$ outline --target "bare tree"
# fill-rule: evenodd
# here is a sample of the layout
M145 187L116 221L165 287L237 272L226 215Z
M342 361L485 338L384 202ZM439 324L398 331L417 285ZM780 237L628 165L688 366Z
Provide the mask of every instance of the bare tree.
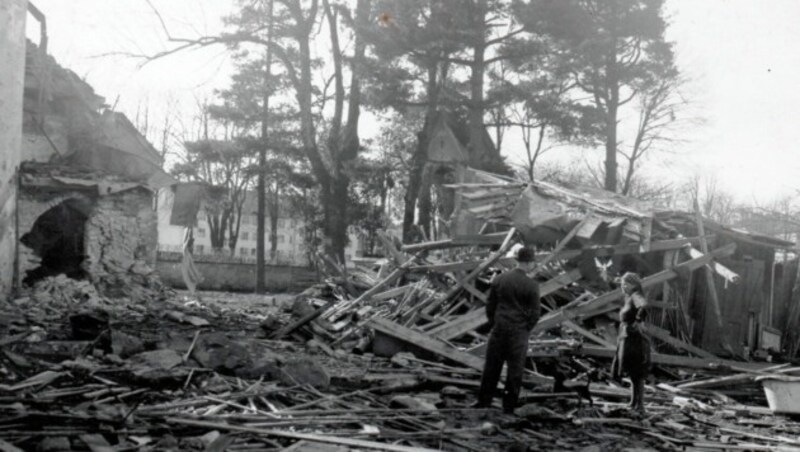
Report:
M681 126L689 122L697 123L697 121L684 115L687 111L689 103L683 92L683 88L686 84L686 79L676 75L660 79L651 86L641 89L638 99L638 124L632 144L627 151L620 145L617 152L624 157L627 163L627 168L621 189L621 193L626 195L630 193L636 172L639 168L644 157L656 151L663 151L681 141L677 136Z

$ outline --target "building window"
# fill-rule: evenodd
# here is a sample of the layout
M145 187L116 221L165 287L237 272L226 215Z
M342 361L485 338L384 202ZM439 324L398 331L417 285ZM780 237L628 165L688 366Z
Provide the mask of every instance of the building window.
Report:
M285 220L283 219L278 219L278 220L277 224L278 228L284 228L285 226Z
M204 250L204 246L202 245L195 245L195 254L203 254Z
M247 231L241 233L241 238L244 242L245 241L249 240L249 232L245 232Z
M198 228L197 231L197 237L204 238L206 233L206 230L203 228Z
M257 249L255 248L251 248L251 255L254 256L256 255Z
M247 254L247 248L241 247L239 250L239 255L242 256L246 256Z

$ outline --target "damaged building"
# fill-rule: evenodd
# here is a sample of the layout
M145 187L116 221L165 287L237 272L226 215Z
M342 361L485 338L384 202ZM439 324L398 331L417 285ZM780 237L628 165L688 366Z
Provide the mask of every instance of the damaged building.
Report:
M154 202L154 191L175 181L161 169L163 158L123 114L108 109L103 98L73 72L63 67L35 45L28 41L25 71L23 130L19 179L17 222L20 245L17 249L17 284L30 285L41 279L63 273L70 277L99 279L107 275L127 272L138 260L154 268L157 249L157 218Z
M22 91L24 74L26 1L22 0L13 0L0 3L0 43L0 59L3 63L3 69L0 73L0 299L4 299L12 290L14 275L14 256L17 245L16 210L16 177L20 159L20 147L22 124Z

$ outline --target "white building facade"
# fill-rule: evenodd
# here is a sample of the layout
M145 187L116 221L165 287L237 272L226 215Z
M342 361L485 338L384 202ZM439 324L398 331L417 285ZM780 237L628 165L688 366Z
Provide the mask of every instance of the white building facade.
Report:
M305 240L306 225L304 220L289 213L287 208L282 210L287 211L286 215L279 216L277 223L277 246L275 258L271 260L270 219L266 218L265 245L266 263L274 265L308 266L309 258ZM158 233L159 251L174 252L182 252L185 227L170 224L173 194L170 189L161 189L158 198ZM249 194L242 216L236 247L232 255L226 243L224 250L226 255L238 258L246 262L256 263L257 219L254 208L255 202L255 194ZM195 230L194 255L213 255L208 222L204 210L201 205ZM358 240L355 234L350 233L350 243L345 251L348 265L356 254Z

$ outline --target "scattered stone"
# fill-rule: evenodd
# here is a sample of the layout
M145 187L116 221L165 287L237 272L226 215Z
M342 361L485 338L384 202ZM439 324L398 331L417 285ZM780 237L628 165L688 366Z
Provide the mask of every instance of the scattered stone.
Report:
M48 437L44 439L38 444L37 451L42 452L71 451L72 450L70 442L68 438L64 436L58 436L56 437Z
M253 342L245 343L231 340L223 333L213 333L200 336L192 352L192 357L204 367L215 370L224 374L238 376L244 378L259 378L263 376L273 379L278 372L277 365L280 356Z
M122 358L126 358L135 354L142 352L144 349L144 345L142 341L136 337L119 331L113 330L111 333L111 349L112 353Z
M110 317L108 311L97 309L96 310L80 312L69 317L72 333L72 338L76 340L87 340L91 341L96 339L99 335L109 330L110 326L109 321Z
M408 409L423 411L430 411L434 412L438 410L434 404L420 398L406 395L398 395L391 399L390 403L390 407Z
M326 371L319 363L308 358L300 358L287 361L281 368L280 376L279 377L280 381L287 385L308 384L317 389L327 389L330 385L330 377Z
M485 422L481 424L480 429L481 433L488 436L489 435L493 435L497 433L498 431L498 427L493 423L489 422Z
M260 325L260 327L268 336L282 328L284 324L276 315L270 314L264 320Z
M167 349L160 349L162 350L157 350L140 353L131 357L129 361L130 366L138 367L139 366L157 370L169 370L182 364L182 358L176 351Z
M297 297L294 302L291 309L292 317L298 319L303 318L313 313L316 310L306 298Z
M445 398L448 398L460 400L467 398L468 392L462 389L455 386L446 386L440 391L440 395Z
M532 420L545 421L567 421L568 419L564 416L554 411L535 403L531 403L518 408L515 411L516 415Z

